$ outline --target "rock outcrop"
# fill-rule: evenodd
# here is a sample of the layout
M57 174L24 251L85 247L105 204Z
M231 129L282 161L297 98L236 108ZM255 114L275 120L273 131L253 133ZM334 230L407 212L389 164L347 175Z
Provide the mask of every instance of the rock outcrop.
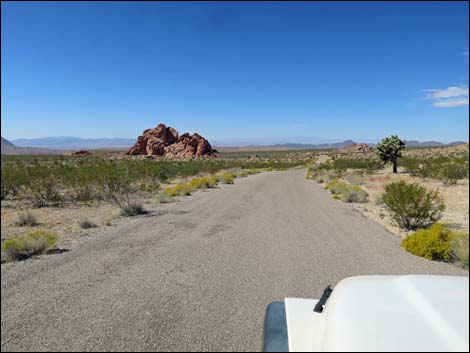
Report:
M137 141L126 154L131 155L136 155L159 156L179 158L186 158L212 156L218 156L218 152L212 148L208 141L197 133L191 134L185 133L180 136L176 130L163 124L159 124L156 128L145 130L142 135L138 137Z
M374 151L373 147L367 144L363 143L355 143L343 147L337 150L337 152L342 153L370 153Z

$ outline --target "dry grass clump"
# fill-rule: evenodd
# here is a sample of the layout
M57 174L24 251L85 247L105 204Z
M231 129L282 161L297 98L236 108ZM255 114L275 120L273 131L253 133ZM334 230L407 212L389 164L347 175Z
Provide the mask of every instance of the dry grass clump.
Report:
M39 223L35 215L34 215L30 212L19 213L18 219L15 223L15 225L20 226L34 226L39 224Z
M79 222L79 224L80 228L85 229L95 228L98 227L97 224L89 220L85 219L85 220Z

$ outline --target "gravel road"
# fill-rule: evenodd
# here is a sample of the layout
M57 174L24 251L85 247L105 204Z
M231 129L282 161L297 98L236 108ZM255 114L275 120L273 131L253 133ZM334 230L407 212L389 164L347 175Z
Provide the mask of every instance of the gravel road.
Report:
M190 351L247 351L260 349L265 306L270 302L288 297L319 297L325 287L349 276L377 274L439 274L468 276L468 272L447 264L433 262L413 256L400 248L399 240L378 224L360 215L347 204L332 199L329 194L313 182L305 179L305 170L292 170L283 172L268 172L236 180L235 185L223 185L219 188L197 193L178 202L159 206L160 213L131 219L113 228L109 228L72 245L69 252L41 257L1 267L1 351L35 350L70 351L154 351L159 350Z

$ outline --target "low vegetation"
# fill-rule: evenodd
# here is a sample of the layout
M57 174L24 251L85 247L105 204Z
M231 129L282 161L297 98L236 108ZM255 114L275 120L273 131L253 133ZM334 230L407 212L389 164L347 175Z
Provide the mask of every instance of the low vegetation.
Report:
M193 189L190 184L179 184L169 187L164 190L164 194L171 197L180 196L189 196L193 190Z
M368 194L357 185L352 185L348 184L340 180L336 179L325 185L325 189L329 190L331 194L333 194L334 198L350 203L362 203L367 202Z
M25 226L35 226L39 224L39 223L35 215L30 212L24 212L19 214L18 219L15 224L18 226L22 227Z
M247 170L248 175L256 170L265 169L272 169L281 170L294 167L305 163L305 158L293 159L282 156L272 158L248 159L232 158L177 160L130 158L115 159L102 156L91 156L83 157L55 155L24 155L18 156L2 155L1 182L1 199L29 198L35 207L59 206L65 202L89 202L95 200L107 200L117 205L122 209L128 205L129 195L139 191L146 192L156 192L160 189L160 185L176 178L186 178L200 174L210 174L214 175L225 170L234 169ZM195 186L196 188L211 187L215 184L215 178L210 178Z
M428 190L424 187L416 183L407 183L404 181L400 181L389 184L385 186L385 192L382 197L384 203L391 213L394 220L400 227L409 230L414 230L420 228L424 228L433 224L442 218L443 213L445 206L442 199L437 191Z
M192 189L196 190L199 189L203 189L212 188L216 186L217 186L217 177L213 176L214 177L207 177L193 178L189 183Z
M38 230L19 237L14 237L6 239L2 244L2 250L8 260L12 261L17 260L24 260L32 256L45 253L47 250L55 246L57 240L57 236L44 230Z
M468 153L459 155L443 156L413 157L407 157L403 158L403 166L410 175L425 178L441 180L445 183L451 185L457 184L459 180L468 179L469 175L469 168Z
M127 205L121 210L121 215L127 217L131 217L139 215L147 214L148 212L143 206L141 203L134 203L132 202Z
M228 172L226 172L222 174L221 179L225 184L233 184L236 177L236 175L232 173Z
M468 269L469 267L469 233L458 233L453 239L451 245L451 259L462 267Z
M80 221L79 224L80 228L85 229L96 228L97 226L97 224L89 220L82 220L84 221Z
M162 204L169 203L173 201L173 197L168 195L164 193L159 193L155 196L154 200L156 204Z
M458 233L452 231L442 224L435 224L428 229L421 229L411 234L402 241L402 247L414 254L430 260L451 261L457 262L468 267L468 234Z

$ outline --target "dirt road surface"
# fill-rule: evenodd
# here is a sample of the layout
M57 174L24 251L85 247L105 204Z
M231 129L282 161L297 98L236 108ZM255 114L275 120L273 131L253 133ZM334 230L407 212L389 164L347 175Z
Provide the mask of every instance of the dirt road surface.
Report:
M261 350L264 311L269 302L289 297L318 298L328 284L333 285L347 276L378 274L439 274L468 276L468 272L447 264L428 261L405 252L399 245L399 239L386 231L383 227L353 211L349 205L336 200L314 182L305 179L305 169L281 172L268 172L236 180L236 185L223 185L219 188L197 193L176 203L159 206L160 212L129 220L112 229L106 229L75 244L66 253L44 256L19 263L2 265L1 276L1 351L23 350L84 351L123 350L127 351L184 350Z

